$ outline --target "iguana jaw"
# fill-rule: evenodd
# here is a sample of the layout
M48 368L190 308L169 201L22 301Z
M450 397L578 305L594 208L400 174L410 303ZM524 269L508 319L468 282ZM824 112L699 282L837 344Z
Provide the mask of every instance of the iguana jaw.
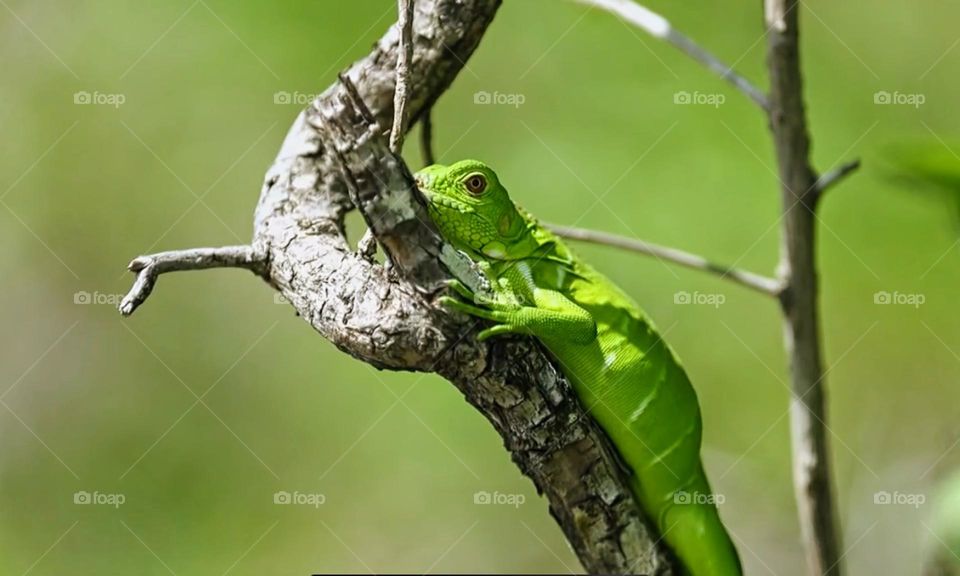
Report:
M470 253L474 253L478 250L471 244L462 232L467 229L466 218L475 217L475 212L472 207L447 195L429 190L418 182L421 191L428 202L428 210L436 226L440 229L442 234L455 245L457 249Z

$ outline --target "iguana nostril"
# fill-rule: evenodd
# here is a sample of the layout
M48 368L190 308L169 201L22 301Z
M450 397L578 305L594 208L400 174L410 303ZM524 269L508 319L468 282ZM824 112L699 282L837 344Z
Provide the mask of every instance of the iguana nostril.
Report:
M414 181L417 187L426 193L427 192L426 188L428 188L430 184L430 178L426 175L418 173L414 175Z

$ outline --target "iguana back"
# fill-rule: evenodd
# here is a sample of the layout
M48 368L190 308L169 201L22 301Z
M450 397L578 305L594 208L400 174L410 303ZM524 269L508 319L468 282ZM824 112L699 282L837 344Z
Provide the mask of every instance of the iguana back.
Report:
M481 339L509 333L529 334L539 339L554 356L591 416L600 424L631 471L630 484L636 499L692 576L738 576L742 569L733 544L721 523L700 461L701 419L696 395L681 365L640 308L614 284L571 253L563 242L514 205L494 172L482 162L467 160L448 166L433 165L416 174L418 185L428 199L430 213L444 237L479 264L489 279L492 295L474 294L458 281L449 285L463 300L444 295L440 303L465 313L495 322L477 336Z
M597 339L591 344L574 344L562 337L542 336L541 341L559 361L584 405L605 431L632 472L631 487L641 506L656 523L660 533L693 575L736 575L741 573L741 566L734 546L721 523L715 506L716 498L710 488L700 460L702 422L696 394L682 366L650 320L620 288L569 251L562 241L531 220L537 235L544 243L553 243L553 257L533 262L536 277L557 279L556 267L569 269L568 277L554 287L591 315L597 324Z

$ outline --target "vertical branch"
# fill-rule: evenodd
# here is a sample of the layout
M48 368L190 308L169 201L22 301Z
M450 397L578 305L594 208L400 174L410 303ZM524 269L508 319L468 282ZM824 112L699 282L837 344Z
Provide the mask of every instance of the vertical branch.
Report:
M398 26L400 37L396 71L396 84L394 98L394 113L393 124L390 136L390 150L397 154L401 152L406 131L406 106L409 93L409 86L410 66L413 55L412 34L413 12L414 0L398 0Z
M789 358L792 389L790 412L795 491L810 574L841 574L838 536L828 454L824 384L818 315L817 274L815 266L815 210L818 197L817 176L809 162L810 143L803 101L798 39L798 20L799 0L765 0L765 15L768 37L767 56L770 75L769 116L779 169L783 213L781 257L779 272L784 288L781 300L784 317L784 341Z
M421 125L420 142L422 161L425 166L429 166L435 164L436 160L433 148L433 136L432 113L432 109L428 109L422 116L420 122Z
M407 101L409 97L410 87L409 80L413 49L412 39L413 17L413 0L398 0L398 20L397 25L400 36L397 57L394 96L394 115L389 140L390 151L399 155L402 151L406 128ZM377 240L372 230L368 228L358 242L357 252L364 258L372 262L377 248ZM362 102L362 98L349 78L341 74L340 79L356 103Z

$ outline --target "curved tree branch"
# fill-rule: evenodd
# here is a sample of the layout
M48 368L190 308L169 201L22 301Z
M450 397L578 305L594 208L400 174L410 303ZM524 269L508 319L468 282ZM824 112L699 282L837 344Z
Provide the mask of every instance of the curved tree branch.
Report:
M137 278L129 293L120 301L119 310L125 316L129 316L147 299L152 291L159 275L167 272L230 267L248 269L261 276L265 276L267 268L266 255L257 253L249 246L229 246L217 248L199 248L158 253L153 255L136 257L128 266L128 270L137 273Z
M254 219L254 238L249 253L264 257L263 274L313 328L347 354L380 368L437 372L452 382L500 433L515 462L547 498L552 512L587 571L596 573L676 574L674 559L639 510L614 453L601 429L585 414L568 382L534 341L522 337L481 344L471 337L474 322L444 312L432 303L443 282L452 275L479 288L482 282L467 259L444 243L434 231L405 163L389 149L382 127L391 125L400 32L394 26L367 56L350 67L342 80L327 90L294 121L275 162L267 173ZM499 0L420 0L415 6L406 114L409 126L416 122L448 87L476 47L500 4ZM344 216L356 205L393 266L383 267L351 251L345 235Z

